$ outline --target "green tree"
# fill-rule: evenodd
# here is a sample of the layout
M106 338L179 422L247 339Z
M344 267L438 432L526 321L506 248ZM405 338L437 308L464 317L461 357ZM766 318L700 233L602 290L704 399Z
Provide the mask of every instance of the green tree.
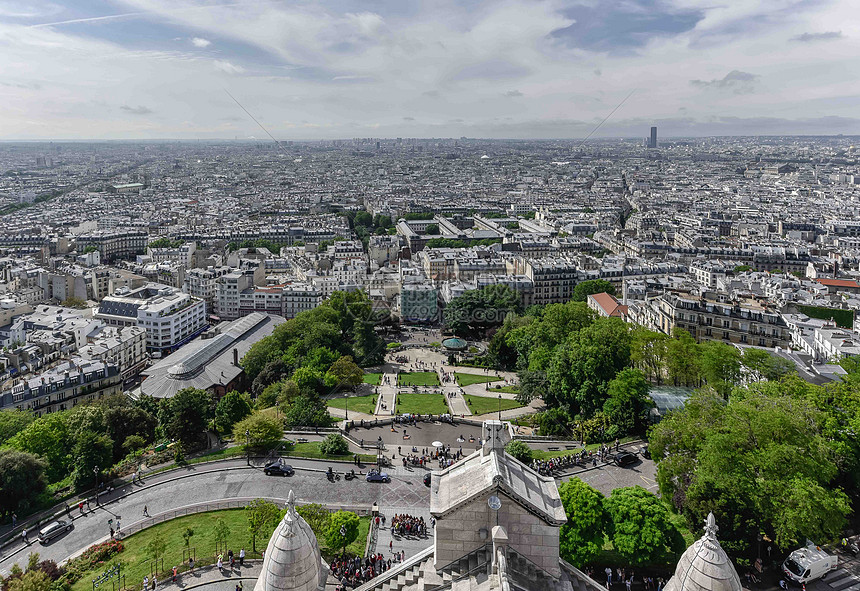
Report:
M343 438L339 433L329 433L320 444L320 451L324 454L334 456L347 454L349 451L349 446L345 438Z
M245 508L246 516L248 520L248 529L251 537L252 551L256 552L256 540L259 535L278 520L280 513L276 505L262 499L253 499Z
M195 534L194 530L190 527L186 527L182 534L183 540L184 540L184 544L186 548L190 547L191 540ZM222 522L223 524L223 519Z
M355 387L363 383L364 372L353 360L352 356L342 356L331 365L326 373L325 380L326 385L338 389L342 389L354 390Z
M668 336L662 333L649 330L640 326L638 326L631 331L631 361L636 367L644 372L648 379L661 384L663 379L666 365Z
M45 473L46 466L45 462L32 454L9 448L0 449L0 513L27 510L31 505L46 488Z
M124 402L120 405L104 407L104 418L105 432L114 442L113 456L115 461L119 461L124 456L125 450L124 446L128 437L137 436L141 438L143 442L138 449L142 448L145 444L154 441L157 420L154 415L139 407L132 405L123 395Z
M77 309L82 309L86 308L86 301L78 297L70 296L64 300L61 304L62 306Z
M670 499L692 525L700 522L712 510L723 527L722 538L727 548L742 553L762 530L785 549L806 538L827 539L835 537L848 514L848 498L839 486L841 466L854 466L844 454L851 449L834 437L839 421L824 401L831 396L797 378L789 378L782 382L760 382L746 388L735 388L727 404L719 397L705 392L695 392L682 409L672 412L652 430L650 437L652 456L658 459L657 480L663 498Z
M649 385L640 370L627 368L621 371L616 376L609 384L607 390L608 397L603 407L603 411L612 423L617 426L620 434L643 434L648 423L649 413L654 404L649 395Z
M46 475L49 482L55 482L63 479L71 471L71 453L72 441L68 431L65 413L51 413L32 422L8 441L9 445L16 449L34 454L45 460L46 464Z
M24 573L18 577L9 577L6 582L5 588L9 591L50 591L52 588L52 582L50 578L44 571L37 569L31 569Z
M87 430L79 434L73 449L74 469L72 476L72 482L75 490L82 490L93 485L96 479L95 468L98 467L101 473L107 472L113 464L113 441L106 435Z
M135 453L141 450L146 446L146 442L144 438L138 435L130 435L125 438L122 446L124 450L128 453Z
M247 438L248 444L252 449L265 450L271 449L280 442L283 436L283 427L281 421L267 414L257 412L234 424L233 429L233 437L236 442L246 443L246 432L248 433Z
M164 432L167 436L180 442L184 447L193 448L201 442L207 422L211 415L212 399L207 391L194 388L184 388L176 393L172 398L165 399L161 405L159 411L158 420Z
M560 553L562 558L580 569L592 561L602 552L605 533L610 527L609 515L604 507L604 496L598 491L578 478L571 478L559 487L559 493L567 518L567 523L562 526L559 536Z
M550 408L545 411L536 415L536 420L539 426L540 436L568 436L572 434L569 425L571 420L566 410L562 408Z
M532 459L532 450L525 442L518 440L512 440L505 446L505 450L510 456L527 465L531 463Z
M428 235L438 235L440 234L440 230L438 224L428 224L426 228L424 233Z
M515 291L506 285L497 285L493 284L477 290L469 290L451 301L445 309L444 320L446 327L461 336L479 335L489 328L501 326L508 314L517 313L520 309L519 297Z
M710 341L701 345L701 352L700 365L702 375L709 385L715 389L723 398L728 399L729 393L740 381L741 353L736 347L716 341Z
M4 444L12 437L21 431L34 421L34 416L29 411L13 410L2 410L0 413L0 445Z
M572 301L583 302L587 301L587 296L600 293L606 293L615 296L615 287L608 281L601 279L588 280L577 283L574 288L572 296Z
M233 390L224 395L217 403L215 411L215 423L217 428L220 433L228 433L232 431L233 425L250 415L252 411L250 401L247 395Z
M330 422L330 417L326 406L322 400L317 396L308 396L302 395L297 398L288 408L284 409L284 419L285 423L288 427L303 426L310 426L315 427L328 426Z
M298 385L300 391L304 394L318 395L324 392L325 388L325 377L323 372L310 366L302 366L295 371L290 379Z
M165 554L167 545L161 533L157 531L156 532L144 548L145 555L149 558L156 561Z
M216 546L221 547L225 546L230 536L231 532L230 528L224 520L223 518L219 518L216 522L213 529L213 538L216 544ZM246 508L246 516L247 514L247 506Z
M561 406L567 409L571 417L580 414L589 417L602 408L605 402L608 384L618 372L630 364L630 337L627 325L620 318L600 318L580 331L572 334L564 344L556 348L547 371L548 391L544 398L548 406Z
M297 506L296 510L309 525L314 533L318 538L322 538L328 530L331 520L331 513L327 508L320 504L315 503L311 503L306 505Z
M629 562L635 565L642 565L661 561L675 553L683 552L684 546L683 536L671 522L668 509L655 495L638 486L614 489L604 503L607 512L611 519L609 534L616 551Z
M672 333L672 338L667 342L666 359L666 366L668 375L675 385L695 385L701 380L700 357L700 350L695 340L687 330L675 328Z
M291 380L286 380L279 383L279 388L277 398L277 403L281 408L282 412L292 404L301 394L297 384Z
M358 535L360 521L358 515L352 512L346 511L337 511L331 515L329 526L325 534L325 541L327 546L332 549L337 548L341 548L342 552L345 552L346 547L354 541Z
M744 367L749 373L751 378L756 381L768 380L775 381L792 374L796 374L796 368L792 362L784 358L776 356L765 350L750 347L745 349L742 358L742 363Z

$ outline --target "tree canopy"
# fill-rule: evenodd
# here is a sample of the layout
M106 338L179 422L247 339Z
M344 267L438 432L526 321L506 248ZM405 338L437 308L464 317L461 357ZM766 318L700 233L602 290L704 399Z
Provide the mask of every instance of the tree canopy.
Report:
M561 528L559 539L561 557L579 568L595 559L602 550L605 534L610 526L609 515L604 507L604 495L579 478L571 478L559 486L559 493L568 521Z
M584 302L587 300L587 296L600 293L606 293L615 296L615 288L612 283L603 279L595 279L580 282L575 285L572 296L572 301Z
M638 486L614 489L604 504L611 519L609 534L615 549L619 554L632 564L637 565L652 563L681 552L685 549L683 537L678 530L671 522L669 510L655 495Z
M445 308L444 317L445 326L460 336L470 336L479 335L489 328L501 326L508 314L517 312L521 309L519 297L515 291L506 285L490 285L477 290L470 290L457 297Z

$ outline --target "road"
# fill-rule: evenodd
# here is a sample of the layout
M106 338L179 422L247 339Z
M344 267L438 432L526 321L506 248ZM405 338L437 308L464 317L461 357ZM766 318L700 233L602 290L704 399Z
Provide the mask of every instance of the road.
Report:
M267 477L259 467L247 467L244 458L214 463L192 465L183 470L164 472L147 478L142 485L128 485L113 492L112 498L126 496L100 507L93 506L91 512L74 520L75 529L44 547L34 542L27 548L20 544L7 551L0 559L0 574L6 574L14 563L25 564L29 552L38 552L42 559L50 559L60 562L90 545L106 538L109 533L108 519L120 519L125 529L144 518L143 509L147 507L149 515L156 515L191 505L227 499L264 497L285 499L292 488L299 503L315 502L336 505L379 505L381 512L389 518L399 512L429 518L429 491L423 484L424 470L395 467L387 470L392 477L391 483L368 483L362 478L351 481L328 482L323 471L329 465L325 462L295 459L289 462L298 469L293 477ZM655 492L653 461L646 460L627 469L608 465L580 473L580 477L605 494L618 487L640 485ZM432 536L426 539L408 541L395 539L394 549L407 550L407 556L432 543ZM390 535L381 534L379 551L389 544ZM340 472L349 466L335 464ZM566 475L559 482L571 477Z

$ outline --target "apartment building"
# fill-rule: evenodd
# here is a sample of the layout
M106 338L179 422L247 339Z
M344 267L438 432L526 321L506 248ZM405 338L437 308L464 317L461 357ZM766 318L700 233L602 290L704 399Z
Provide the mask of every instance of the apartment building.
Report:
M206 313L211 314L215 313L216 306L217 288L219 278L233 271L229 266L210 266L204 269L202 268L196 268L188 270L185 275L182 291L203 300L206 305Z
M20 381L0 394L0 408L26 410L31 411L36 417L55 412L69 409L80 403L101 398L122 392L122 382L118 366L112 363L85 359L74 357L49 370Z

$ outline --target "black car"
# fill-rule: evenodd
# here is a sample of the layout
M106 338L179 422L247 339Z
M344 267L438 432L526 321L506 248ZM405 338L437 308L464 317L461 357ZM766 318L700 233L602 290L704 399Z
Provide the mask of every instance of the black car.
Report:
M295 473L294 469L291 465L284 463L282 459L274 461L267 464L264 468L264 473L268 475L291 476Z
M636 455L630 452L625 451L621 451L615 454L614 460L617 465L621 467L628 466L634 464L638 461Z
M429 472L424 475L423 480L424 485L429 487L431 483L431 472L430 474Z

